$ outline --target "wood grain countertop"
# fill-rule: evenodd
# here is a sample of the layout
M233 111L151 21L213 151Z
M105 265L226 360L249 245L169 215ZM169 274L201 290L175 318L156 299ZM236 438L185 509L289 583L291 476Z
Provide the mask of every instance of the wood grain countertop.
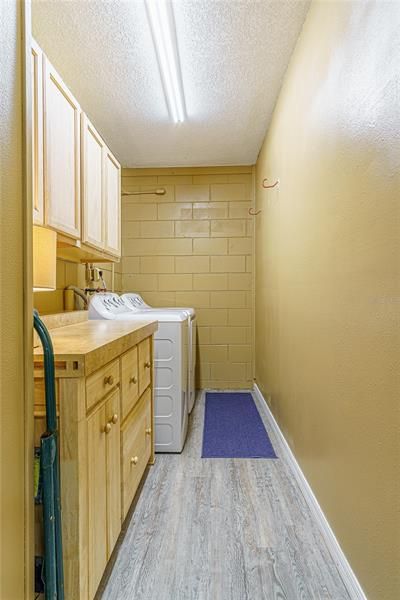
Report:
M86 376L115 358L154 333L158 328L158 322L150 319L139 319L137 320L88 320L79 323L57 328L50 331L54 352L56 367L56 377L73 377ZM43 350L41 344L34 351L35 372L42 370Z

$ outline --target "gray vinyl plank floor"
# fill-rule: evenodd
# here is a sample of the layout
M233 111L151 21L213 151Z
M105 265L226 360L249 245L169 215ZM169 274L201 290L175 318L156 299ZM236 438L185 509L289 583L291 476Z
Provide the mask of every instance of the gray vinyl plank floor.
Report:
M332 558L292 473L288 464L280 458L281 448L269 426L265 411L258 407L279 459L201 459L201 452L205 394L200 394L191 417L188 439L181 455L158 454L145 482L108 580L98 596L105 600L351 600Z

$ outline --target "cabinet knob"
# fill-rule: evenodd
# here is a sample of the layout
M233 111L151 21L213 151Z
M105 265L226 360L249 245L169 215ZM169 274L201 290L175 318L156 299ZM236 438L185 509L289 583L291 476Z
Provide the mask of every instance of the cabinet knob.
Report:
M137 464L139 459L138 460L138 456L133 456L135 457L131 457L130 462L130 463L135 465Z
M145 433L148 435L151 435L152 431L151 427L145 429Z
M118 414L115 414L113 415L111 420L113 424L116 424L118 420Z
M134 384L138 383L137 382L137 378L136 376L132 376L130 382Z
M104 384L107 385L113 385L114 381L114 379L112 375L111 375L104 377Z
M111 428L112 428L110 423L107 423L104 428L104 432L107 434L109 434L111 430Z
M150 368L151 366L151 365L150 361L146 361L144 365L146 369L147 368Z

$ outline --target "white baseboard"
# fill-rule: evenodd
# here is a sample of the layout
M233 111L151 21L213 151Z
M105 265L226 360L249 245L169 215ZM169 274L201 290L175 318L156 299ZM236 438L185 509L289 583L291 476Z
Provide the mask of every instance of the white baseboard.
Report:
M281 449L284 453L284 457L291 468L298 484L311 511L318 524L324 539L341 577L347 589L352 600L367 600L365 595L327 520L318 502L299 465L279 427L265 399L256 383L254 383L254 394L264 409L270 425L281 444Z

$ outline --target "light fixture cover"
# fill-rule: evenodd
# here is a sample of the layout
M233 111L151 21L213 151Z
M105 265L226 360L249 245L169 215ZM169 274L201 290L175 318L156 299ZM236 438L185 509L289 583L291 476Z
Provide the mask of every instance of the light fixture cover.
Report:
M37 226L33 226L33 291L52 291L56 289L56 243L57 237L56 233L52 230Z
M150 25L157 58L166 101L171 118L176 123L182 123L186 117L186 111L181 69L176 33L176 29L173 8L171 0L145 0L148 18Z

